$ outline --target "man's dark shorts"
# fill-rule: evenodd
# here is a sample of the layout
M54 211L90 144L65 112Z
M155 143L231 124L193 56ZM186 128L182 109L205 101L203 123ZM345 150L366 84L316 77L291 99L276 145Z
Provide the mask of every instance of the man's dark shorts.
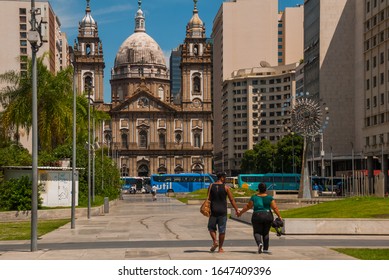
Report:
M218 227L219 234L222 234L226 232L227 215L224 216L218 216L220 217L210 216L208 223L208 230L211 231L215 231L216 233L216 227Z

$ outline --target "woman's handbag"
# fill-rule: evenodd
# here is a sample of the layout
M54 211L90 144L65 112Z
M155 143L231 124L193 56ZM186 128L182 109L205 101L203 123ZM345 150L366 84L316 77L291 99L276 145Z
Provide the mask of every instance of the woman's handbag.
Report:
M210 207L210 203L211 203L209 199L210 193L210 188L208 191L208 195L206 200L203 203L200 208L200 212L205 216L208 217L210 217L211 211Z

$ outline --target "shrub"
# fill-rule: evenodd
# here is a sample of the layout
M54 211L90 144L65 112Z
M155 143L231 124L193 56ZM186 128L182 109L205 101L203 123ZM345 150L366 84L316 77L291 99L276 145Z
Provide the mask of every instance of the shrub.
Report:
M3 181L0 185L0 209L8 211L13 210L23 211L26 210L31 210L32 182L27 176L24 176L19 179L11 179L7 181ZM42 200L40 199L38 194L38 207L40 208L42 204Z

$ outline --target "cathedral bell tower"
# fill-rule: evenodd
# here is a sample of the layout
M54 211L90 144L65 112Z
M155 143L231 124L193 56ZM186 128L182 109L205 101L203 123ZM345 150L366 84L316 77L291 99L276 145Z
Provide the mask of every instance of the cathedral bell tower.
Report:
M104 88L103 84L105 63L104 62L102 42L101 41L98 34L98 28L97 23L93 18L91 14L90 0L86 0L87 4L84 17L80 23L79 21L78 36L74 43L74 52L75 70L77 79L76 84L78 93L87 93L93 101L95 105L103 104L104 100Z
M194 6L193 15L186 28L186 37L183 44L181 46L181 51L182 55L181 60L181 73L182 79L181 90L182 88L181 97L183 108L191 108L202 109L202 111L212 111L211 78L212 80L212 45L207 40L205 33L205 26L199 16L197 8L197 0L194 0Z

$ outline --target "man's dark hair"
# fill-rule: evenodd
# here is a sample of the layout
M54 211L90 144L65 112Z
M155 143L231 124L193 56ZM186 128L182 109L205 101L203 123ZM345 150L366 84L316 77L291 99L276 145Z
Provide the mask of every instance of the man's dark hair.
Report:
M216 175L218 179L223 178L221 177L226 177L226 173L224 172L218 172Z
M261 183L258 185L258 189L259 193L265 193L267 189L266 184L265 183Z

